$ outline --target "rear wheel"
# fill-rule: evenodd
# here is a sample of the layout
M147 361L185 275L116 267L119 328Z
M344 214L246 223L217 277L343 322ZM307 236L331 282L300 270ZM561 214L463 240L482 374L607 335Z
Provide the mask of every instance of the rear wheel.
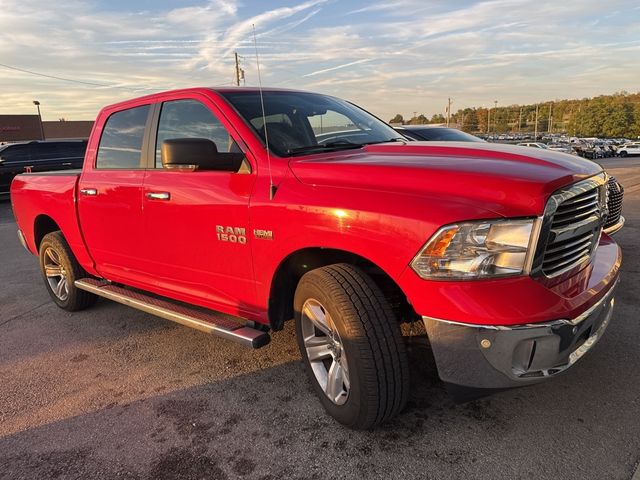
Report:
M357 429L369 429L398 414L405 405L409 389L408 360L399 326L388 303L379 288L364 272L348 264L335 264L308 272L302 278L297 288L294 301L297 339L306 369L314 389L327 412L342 424Z
M39 252L39 262L45 285L51 297L60 308L70 311L77 311L88 307L97 301L97 296L76 288L74 282L79 279L88 276L84 270L77 261L61 232L57 231L47 234L41 242Z
M621 151L619 154L620 157L625 157L627 156L627 152L625 151Z

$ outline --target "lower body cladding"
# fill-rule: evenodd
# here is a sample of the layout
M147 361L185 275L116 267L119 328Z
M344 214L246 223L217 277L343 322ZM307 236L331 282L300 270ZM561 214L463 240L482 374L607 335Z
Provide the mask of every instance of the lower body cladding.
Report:
M571 366L593 347L603 334L611 319L614 303L614 286L599 302L575 319L559 320L545 323L514 326L485 326L464 324L427 317L423 318L437 365L440 378L451 388L453 395L462 399L475 397L483 390L505 389L537 383L558 374ZM482 389L473 393L473 389Z

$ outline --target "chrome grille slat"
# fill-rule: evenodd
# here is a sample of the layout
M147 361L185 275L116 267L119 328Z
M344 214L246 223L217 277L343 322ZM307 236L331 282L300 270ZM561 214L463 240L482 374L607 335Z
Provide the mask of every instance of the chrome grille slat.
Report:
M574 215L570 216L563 216L555 221L554 219L553 228L577 223L583 220L587 219L591 216L597 213L597 210L589 210L589 211L578 213Z
M592 211L596 211L598 208L598 200L592 200L588 203L577 205L570 210L558 210L554 218L554 222L560 217L564 217L570 215L578 215L576 214Z
M588 239L580 241L579 243L572 243L565 247L558 248L553 252L547 252L547 255L545 257L545 262L549 263L554 261L559 258L563 258L572 252L586 248L589 248L592 241L591 235Z
M563 242L556 242L556 246L552 248L547 248L546 253L547 255L551 255L558 251L562 250L566 248L570 248L587 241L590 241L593 235L589 232L570 240L568 244L567 241Z
M570 199L565 201L562 205L557 208L562 209L567 209L571 208L576 204L589 199L593 200L598 198L597 192L593 193L594 192L587 192L577 195Z
M590 246L576 252L569 252L568 257L566 258L560 258L552 260L546 262L548 270L556 270L561 269L566 266L580 259L585 256L589 256L591 248Z
M548 223L548 232L542 252L541 269L543 274L548 277L552 277L572 269L588 260L592 255L601 231L602 203L604 192L603 185L592 181L585 181L554 194L550 200L551 207L546 216Z

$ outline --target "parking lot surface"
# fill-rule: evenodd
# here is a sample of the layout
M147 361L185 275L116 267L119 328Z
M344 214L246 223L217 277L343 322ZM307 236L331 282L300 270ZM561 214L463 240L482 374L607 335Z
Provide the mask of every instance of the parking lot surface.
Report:
M129 479L331 479L352 478L631 479L640 458L640 257L640 159L611 159L602 162L626 187L624 214L628 224L615 238L623 246L624 260L613 320L600 344L565 375L541 385L506 392L458 406L450 399L438 379L425 342L418 337L409 344L413 392L406 410L397 419L372 432L354 432L341 427L324 414L305 377L291 325L274 335L271 345L256 351L102 300L92 309L72 314L61 310L51 302L42 284L36 260L19 246L9 203L0 201L0 479L58 479L118 478Z

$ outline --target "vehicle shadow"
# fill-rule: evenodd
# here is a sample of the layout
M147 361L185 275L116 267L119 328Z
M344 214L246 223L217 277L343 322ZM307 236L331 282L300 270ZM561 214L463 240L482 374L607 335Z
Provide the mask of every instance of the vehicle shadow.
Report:
M335 422L323 412L309 385L300 361L293 358L274 366L275 357L284 349L289 353L296 348L292 331L286 328L283 336L261 351L236 354L235 363L215 362L211 367L220 370L212 373L192 370L202 364L182 364L170 353L146 359L146 375L164 378L156 388L149 388L149 380L137 374L123 383L120 388L140 391L139 399L129 400L126 392L113 390L94 393L92 411L70 415L50 423L45 420L0 438L0 478L129 478L133 479L248 478L265 479L288 478L512 478L532 476L536 478L598 478L584 473L598 470L605 445L593 441L604 433L599 422L584 423L598 411L603 397L592 388L606 373L590 367L576 372L571 383L559 379L541 389L518 390L462 405L455 404L447 395L436 374L426 342L417 337L409 343L412 389L409 403L402 415L373 431L350 431ZM621 433L629 418L612 417L604 420L619 433L605 443L619 455L605 468L617 479L638 441L634 432ZM545 457L556 454L560 448L564 460L549 470L535 470ZM179 346L181 354L202 355L201 346L185 341ZM91 357L78 361L78 371L91 371ZM610 400L610 409L630 400L627 394ZM74 395L75 385L68 385L58 400L64 404L66 395ZM166 370L177 370L181 377L166 376ZM59 404L43 406L49 415ZM251 372L238 374L249 361ZM235 358L227 352L220 351L220 358ZM176 377L195 384L185 387ZM556 422L561 418L566 427L559 429ZM226 378L208 380L219 374ZM575 437L578 430L585 438Z

